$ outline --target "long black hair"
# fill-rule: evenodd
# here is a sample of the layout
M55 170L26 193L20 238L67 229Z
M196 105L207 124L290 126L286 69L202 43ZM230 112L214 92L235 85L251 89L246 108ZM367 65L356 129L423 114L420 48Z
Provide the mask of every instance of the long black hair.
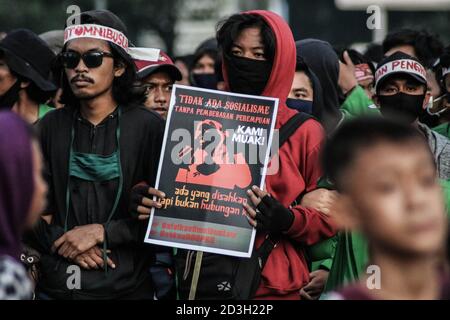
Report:
M273 63L275 55L276 41L274 33L263 17L257 14L235 14L218 23L216 36L218 44L223 53L229 53L235 41L239 36L242 30L254 27L260 29L261 35L265 49L265 58L272 63Z

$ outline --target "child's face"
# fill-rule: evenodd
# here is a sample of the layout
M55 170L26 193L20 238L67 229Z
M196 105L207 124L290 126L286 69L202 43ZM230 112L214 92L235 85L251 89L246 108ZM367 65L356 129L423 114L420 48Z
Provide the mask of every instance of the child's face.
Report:
M371 243L382 250L410 256L415 255L433 254L442 249L446 233L446 219L443 195L436 174L432 157L426 149L426 145L412 142L403 144L395 144L382 142L359 151L354 162L348 170L346 197L351 207L351 221L362 231L369 236Z

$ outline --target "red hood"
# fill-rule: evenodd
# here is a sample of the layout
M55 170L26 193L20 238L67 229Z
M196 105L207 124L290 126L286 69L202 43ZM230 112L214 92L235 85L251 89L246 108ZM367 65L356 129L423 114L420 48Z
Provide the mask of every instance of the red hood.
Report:
M279 98L279 104L276 124L276 128L280 128L291 117L297 112L291 109L286 106L286 100L289 94L292 84L295 72L296 62L296 45L290 28L283 18L276 14L270 11L260 10L243 12L243 14L256 14L262 16L271 28L275 36L276 40L275 56L270 78L266 87L262 94L262 96ZM228 81L227 70L223 64L223 74L228 88Z

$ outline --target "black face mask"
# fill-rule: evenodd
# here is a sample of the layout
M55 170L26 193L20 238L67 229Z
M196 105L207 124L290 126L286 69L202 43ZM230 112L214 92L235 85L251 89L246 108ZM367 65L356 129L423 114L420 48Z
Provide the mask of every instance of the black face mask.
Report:
M394 95L388 96L378 96L379 101L380 105L380 110L383 115L388 118L393 118L405 122L409 124L413 123L423 112L423 103L425 98L425 94L421 95L414 95L406 94L401 92Z
M272 69L272 65L269 61L252 59L225 54L224 59L228 74L230 90L235 93L240 93L254 95L261 95L265 88L269 79Z
M11 86L11 87L4 95L0 96L0 110L2 109L6 109L10 110L19 99L19 92L21 89L20 84L21 86L21 81L17 80L16 80L15 84Z
M217 90L217 85L218 81L217 76L216 74L193 74L193 76L194 84L198 87L206 89L212 89Z
M312 114L313 105L313 101L304 100L302 99L297 99L289 98L286 100L286 104L289 108L294 109L300 112L303 112L308 114Z

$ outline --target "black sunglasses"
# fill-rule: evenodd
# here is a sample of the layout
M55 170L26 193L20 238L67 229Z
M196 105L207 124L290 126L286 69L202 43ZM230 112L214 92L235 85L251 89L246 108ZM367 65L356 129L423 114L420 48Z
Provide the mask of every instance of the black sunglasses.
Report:
M61 61L63 66L68 69L73 69L77 67L81 58L86 66L86 67L91 68L95 68L100 67L103 61L103 57L108 57L113 58L114 56L108 52L92 51L81 54L78 52L72 51L69 51L61 53Z

